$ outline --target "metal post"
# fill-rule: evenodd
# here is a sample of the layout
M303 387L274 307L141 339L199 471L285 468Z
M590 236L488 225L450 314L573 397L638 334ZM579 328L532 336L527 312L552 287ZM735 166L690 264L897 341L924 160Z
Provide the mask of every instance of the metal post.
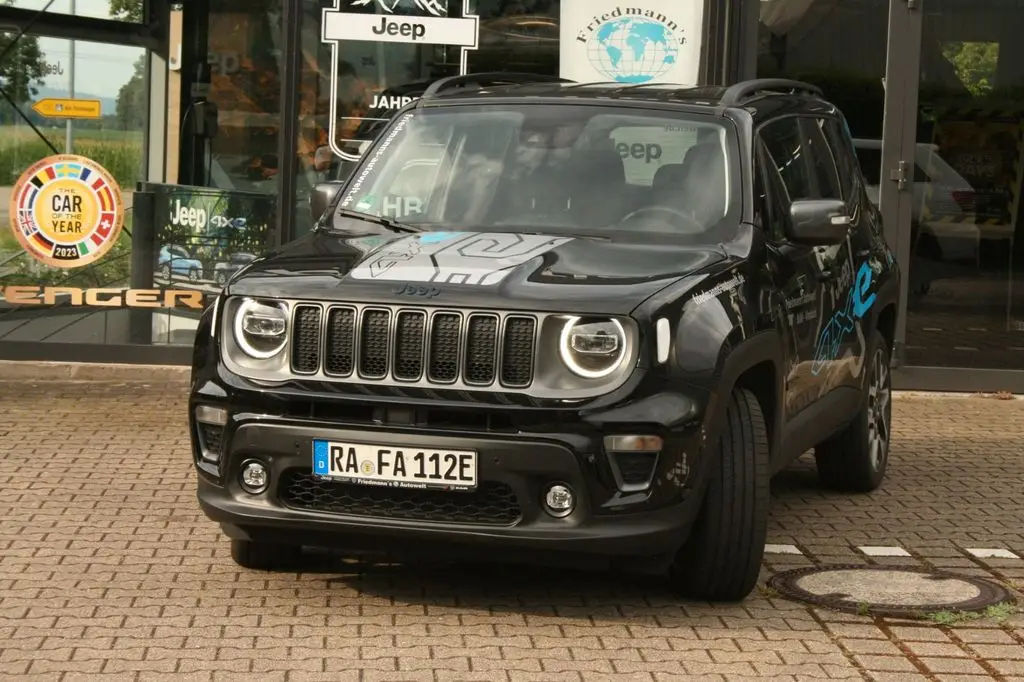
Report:
M303 12L299 2L285 1L280 24L283 32L281 45L283 54L281 79L280 106L280 123L278 146L278 162L277 229L267 248L271 248L294 238L295 232L294 225L295 221L297 181L298 177L297 158L300 76L302 61L301 45Z
M69 99L73 100L75 97L75 72L76 50L76 41L71 38L70 43L69 77L70 81L69 94ZM65 154L73 154L73 120L69 117L66 121L66 137ZM73 17L76 13L76 0L70 0L70 12Z
M133 219L131 239L130 274L129 286L133 289L155 289L154 276L157 257L156 234L155 195L152 187L139 182L133 197ZM130 343L148 345L153 343L153 322L155 314L153 309L142 309L132 308L129 313L129 329Z

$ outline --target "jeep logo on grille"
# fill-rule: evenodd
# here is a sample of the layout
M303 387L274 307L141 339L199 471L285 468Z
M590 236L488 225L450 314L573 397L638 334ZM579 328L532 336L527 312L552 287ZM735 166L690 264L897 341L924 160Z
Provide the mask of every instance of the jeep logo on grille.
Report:
M415 286L406 284L397 287L392 290L395 295L401 295L416 296L428 298L433 298L441 293L439 289L435 287Z

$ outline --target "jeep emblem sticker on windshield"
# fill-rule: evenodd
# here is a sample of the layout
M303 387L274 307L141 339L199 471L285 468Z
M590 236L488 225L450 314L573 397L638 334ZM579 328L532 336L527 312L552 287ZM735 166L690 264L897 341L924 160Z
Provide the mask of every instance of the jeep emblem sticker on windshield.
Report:
M572 238L508 233L487 234L463 232L428 233L405 236L382 248L351 270L349 274L353 279L387 281L447 283L453 284L490 285L501 282L515 267L573 240Z

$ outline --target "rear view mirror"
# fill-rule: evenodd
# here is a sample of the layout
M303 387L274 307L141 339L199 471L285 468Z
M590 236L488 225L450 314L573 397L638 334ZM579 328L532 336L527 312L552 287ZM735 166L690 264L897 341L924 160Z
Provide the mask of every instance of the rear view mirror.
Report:
M344 183L340 181L329 181L319 183L311 190L309 199L311 216L315 222L319 220L327 210L333 200Z
M847 237L850 224L850 220L845 203L840 200L824 199L800 200L792 203L790 211L790 223L787 237L795 243L813 246L825 246L841 244Z

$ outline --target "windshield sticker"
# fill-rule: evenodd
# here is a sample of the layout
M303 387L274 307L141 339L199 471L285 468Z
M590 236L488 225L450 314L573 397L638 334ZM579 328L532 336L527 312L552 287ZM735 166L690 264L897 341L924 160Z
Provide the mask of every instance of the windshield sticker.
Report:
M341 204L341 208L347 208L353 200L355 196L361 189L366 179L376 166L380 159L397 137L404 129L408 123L414 116L411 112L402 117L384 140L374 155L365 164L361 173L344 199ZM373 195L369 195L365 200L372 200Z
M348 275L354 279L367 280L466 284L483 286L497 284L510 274L513 269L574 239L571 238L507 233L490 233L449 232L410 235L395 241L355 267Z

